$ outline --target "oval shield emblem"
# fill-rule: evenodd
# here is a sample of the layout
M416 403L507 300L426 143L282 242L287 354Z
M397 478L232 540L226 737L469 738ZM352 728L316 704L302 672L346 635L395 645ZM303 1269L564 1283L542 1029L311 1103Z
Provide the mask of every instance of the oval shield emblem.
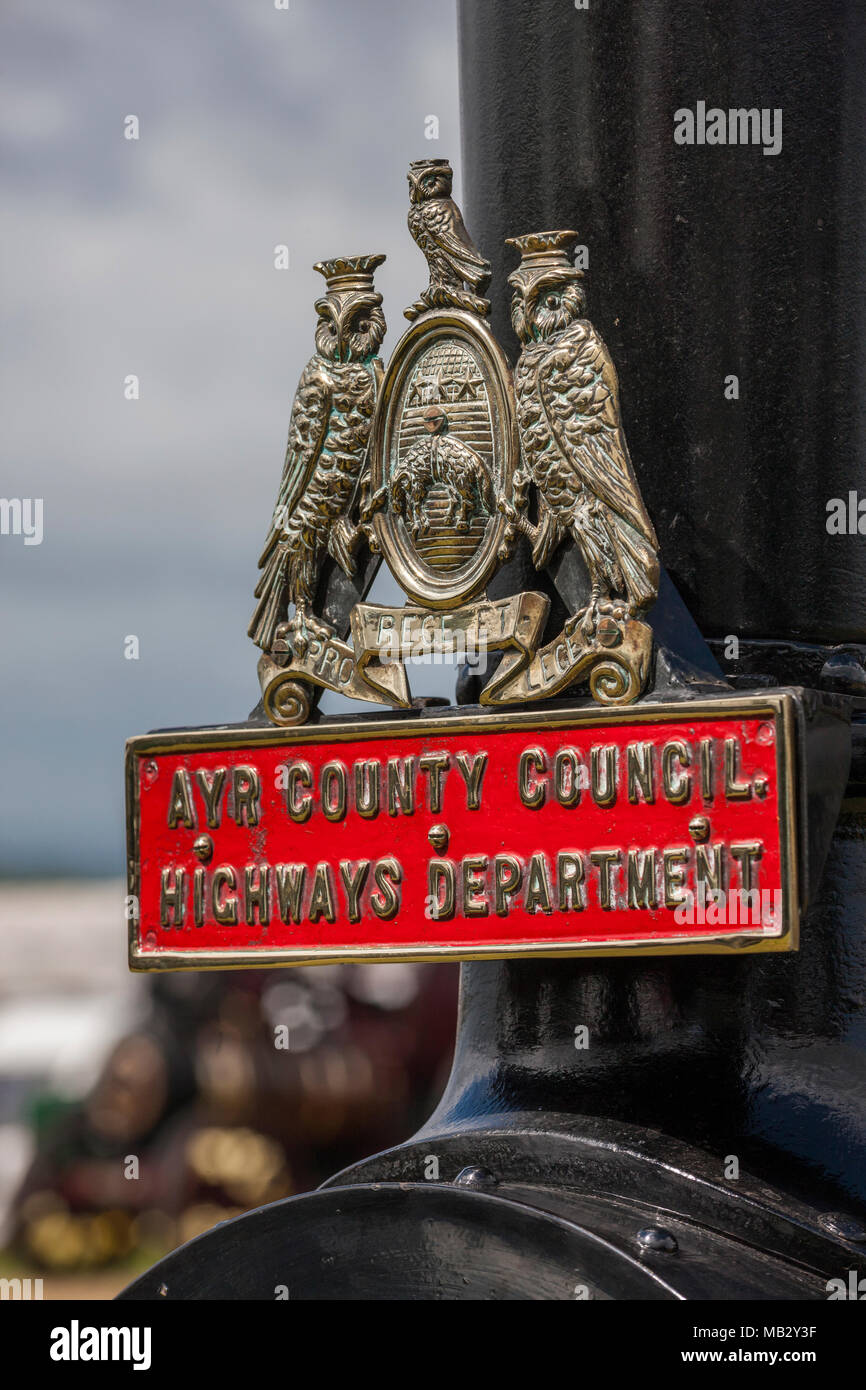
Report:
M458 310L422 316L406 333L395 350L384 381L370 443L372 489L385 497L373 523L383 558L411 601L444 609L464 602L482 590L496 568L506 525L497 500L511 495L511 482L519 451L510 371L507 360L484 322L470 314Z

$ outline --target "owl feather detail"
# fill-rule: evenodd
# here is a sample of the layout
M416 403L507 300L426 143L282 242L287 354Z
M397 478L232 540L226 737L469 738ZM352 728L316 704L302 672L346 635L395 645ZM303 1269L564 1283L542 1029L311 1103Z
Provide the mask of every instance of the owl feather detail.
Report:
M311 631L328 631L311 613L318 583L320 562L328 552L349 575L355 568L353 554L361 535L351 518L362 487L368 439L382 375L382 365L376 354L386 331L380 296L373 288L372 273L384 256L366 256L323 262L314 267L327 277L328 293L317 302L316 352L303 371L293 403L284 466L269 533L259 561L262 573L255 590L258 603L248 630L251 639L266 652L272 651L278 627L286 621L290 603L296 607L290 627L295 647L304 651Z
M620 413L617 374L606 345L583 313L582 273L574 268L565 252L576 238L575 233L547 233L513 240L524 256L520 267L508 278L513 290L512 320L523 345L514 376L523 460L538 494L539 526L525 528L533 543L533 560L537 567L547 565L561 541L571 534L586 562L591 586L590 602L579 617L584 636L593 636L601 613L633 617L648 608L657 595L659 574L656 535L642 500L629 455Z

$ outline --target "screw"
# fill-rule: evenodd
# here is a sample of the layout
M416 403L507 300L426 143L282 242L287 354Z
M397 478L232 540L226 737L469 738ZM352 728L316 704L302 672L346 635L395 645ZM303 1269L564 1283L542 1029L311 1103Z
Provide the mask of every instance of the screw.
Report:
M428 840L433 847L439 854L447 851L450 840L450 832L447 826L440 823L432 826L428 832Z
M200 834L194 842L193 849L196 856L201 862L205 863L209 862L213 855L214 849L214 844L212 838L206 834Z
M709 819L705 816L694 816L689 823L689 832L694 842L698 844L702 844L707 843L710 837L711 829Z

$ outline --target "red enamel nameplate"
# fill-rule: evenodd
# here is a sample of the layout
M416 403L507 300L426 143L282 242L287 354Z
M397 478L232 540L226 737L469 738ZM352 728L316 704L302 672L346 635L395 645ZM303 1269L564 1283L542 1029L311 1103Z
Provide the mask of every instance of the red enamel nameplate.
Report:
M590 708L365 719L290 729L245 726L141 736L127 744L130 958L133 969L236 967L372 959L482 958L499 956L796 949L797 939L795 748L790 695L761 695L613 710Z

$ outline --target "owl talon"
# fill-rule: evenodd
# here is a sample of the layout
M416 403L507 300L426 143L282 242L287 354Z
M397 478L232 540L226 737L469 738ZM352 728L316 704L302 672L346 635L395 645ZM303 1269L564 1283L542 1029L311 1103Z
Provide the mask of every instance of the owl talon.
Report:
M595 601L591 601L588 605L570 618L565 625L565 632L567 636L572 636L577 633L585 644L591 644L595 637L598 618L598 608Z
M388 498L388 487L382 486L368 499L365 501L360 510L360 518L363 523L369 523L377 512L383 509L387 502Z
M598 613L608 616L618 622L626 622L630 616L629 610L627 605L621 601L605 599L600 599L596 606Z
M334 637L334 630L328 625L319 621L306 613L304 609L299 606L293 618L283 625L284 639L292 653L302 658L306 655L313 640L327 641Z

